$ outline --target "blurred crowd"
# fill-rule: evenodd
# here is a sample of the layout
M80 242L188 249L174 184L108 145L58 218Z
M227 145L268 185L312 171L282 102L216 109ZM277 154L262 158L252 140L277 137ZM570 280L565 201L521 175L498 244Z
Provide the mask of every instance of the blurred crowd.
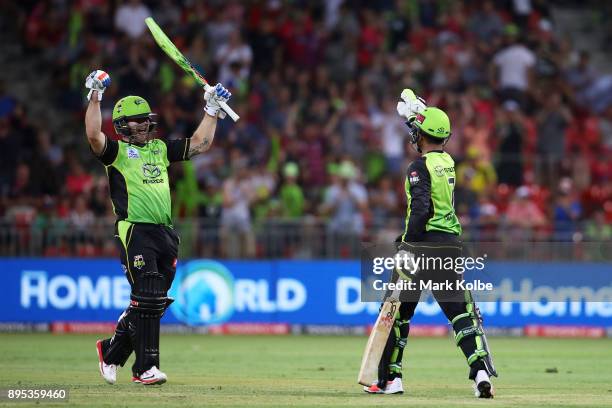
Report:
M85 105L84 77L93 69L105 69L114 82L103 96L103 132L114 137L110 114L115 100L130 93L146 98L159 116L159 138L188 138L203 115L202 90L157 48L142 20L151 15L210 82L221 82L233 92L231 104L242 118L239 122L220 121L212 150L188 162L171 166L174 188L173 212L177 222L197 216L204 227L193 238L204 246L210 245L226 256L265 256L259 236L273 220L287 220L291 226L322 224L328 234L336 238L393 239L402 231L405 212L404 171L417 154L408 142L406 127L394 110L402 88L411 87L430 104L446 109L451 119L452 137L446 148L457 161L456 207L469 239L516 239L570 241L612 239L612 76L593 69L589 53L574 48L562 28L556 26L548 0L446 1L442 0L320 1L154 1L50 0L16 2L21 39L30 55L45 59L54 90L46 104L58 114L71 118L72 127L56 134L30 120L23 102L0 87L0 215L4 224L25 228L57 224L85 233L99 222L112 223L113 216L103 169L88 152L82 124ZM113 246L95 245L81 253L104 254ZM206 231L217 231L217 238L210 238Z

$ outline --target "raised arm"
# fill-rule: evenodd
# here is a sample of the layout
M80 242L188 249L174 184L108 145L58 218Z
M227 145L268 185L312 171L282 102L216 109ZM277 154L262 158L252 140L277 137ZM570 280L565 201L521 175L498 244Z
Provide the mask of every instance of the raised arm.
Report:
M104 150L106 142L106 136L101 131L102 120L101 115L100 102L105 89L110 83L110 77L105 71L95 70L86 79L85 86L90 90L87 96L89 103L86 111L85 120L85 126L87 138L92 150L96 155L100 155Z
M209 149L213 141L217 123L217 117L222 119L227 115L221 109L219 103L228 101L231 96L230 92L220 84L218 84L206 91L204 97L207 102L206 104L204 117L195 131L191 138L188 156L190 158L203 152Z
M106 141L106 136L101 131L101 118L100 101L97 100L97 91L93 91L93 97L89 102L85 117L85 126L87 138L93 152L98 155L102 154Z
M190 158L196 155L204 152L208 150L212 144L213 141L217 123L217 116L211 116L207 113L205 113L204 117L192 136L189 149L188 156Z

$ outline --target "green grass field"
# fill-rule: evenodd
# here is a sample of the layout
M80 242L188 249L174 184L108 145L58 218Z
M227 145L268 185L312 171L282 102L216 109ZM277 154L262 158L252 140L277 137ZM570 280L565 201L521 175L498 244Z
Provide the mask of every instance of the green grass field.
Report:
M612 406L612 340L494 338L490 339L500 377L495 383L498 396L493 400L478 400L473 397L464 360L449 338L414 338L409 340L404 361L404 395L366 395L355 382L366 337L264 336L228 336L162 335L162 366L170 381L162 386L146 387L130 383L131 372L128 365L119 371L118 384L113 386L104 383L98 374L94 335L0 334L0 387L37 387L53 385L70 388L69 403L43 403L38 405L131 407L252 406L393 406L428 407L481 406L509 407ZM14 406L25 407L26 403L21 402ZM554 367L557 373L546 373Z

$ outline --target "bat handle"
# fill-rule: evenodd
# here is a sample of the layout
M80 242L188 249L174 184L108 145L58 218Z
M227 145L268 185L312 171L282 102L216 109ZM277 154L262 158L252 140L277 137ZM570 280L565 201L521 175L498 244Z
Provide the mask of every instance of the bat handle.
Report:
M225 102L220 102L219 104L223 110L227 113L234 122L237 122L240 118L240 116Z
M230 116L231 119L235 122L237 122L240 118L240 116L225 102L220 102L219 104L225 113ZM204 86L205 90L208 91L213 87L207 83Z

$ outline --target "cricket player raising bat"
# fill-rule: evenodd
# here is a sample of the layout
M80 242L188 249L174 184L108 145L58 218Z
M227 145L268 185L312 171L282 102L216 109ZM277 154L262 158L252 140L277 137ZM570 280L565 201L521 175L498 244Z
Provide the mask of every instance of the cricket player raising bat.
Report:
M461 243L459 239L462 229L454 210L455 169L452 157L443 150L451 135L450 122L446 112L434 107L427 107L424 100L416 96L412 90L404 89L397 107L398 113L407 120L411 142L422 155L408 167L405 185L408 206L404 232L398 240L399 251L415 254L427 253L436 255L439 248L444 248L446 257L449 253L454 257L461 256ZM490 377L496 374L481 323L481 317L469 291L456 289L448 291L433 291L434 296L452 325L457 346L461 348L470 368L469 379L474 381L475 396L482 398L490 398L494 395ZM401 365L403 350L407 341L411 319L418 303L420 291L415 291L409 301L402 301L397 310L394 326L391 330L378 367L378 382L363 388L367 393L382 394L403 393ZM430 273L437 280L445 275L437 270Z
M110 196L117 219L115 233L120 249L120 260L131 288L130 303L119 319L113 337L97 342L100 373L106 382L114 385L118 366L123 366L132 352L135 351L135 362L132 369L134 383L149 384L162 384L168 379L160 369L159 349L160 319L172 301L167 295L175 274L178 252L179 238L172 226L170 188L167 169L172 162L184 161L209 149L215 134L217 119L226 117L219 105L231 98L231 93L219 83L204 93L206 103L204 117L191 137L180 140L167 141L155 138L155 117L146 100L137 96L127 96L116 102L112 114L113 125L121 140L112 140L101 132L101 115L100 104L105 90L111 83L109 74L97 69L86 78L85 86L89 89L85 123L87 139L96 158L105 166L110 188Z

